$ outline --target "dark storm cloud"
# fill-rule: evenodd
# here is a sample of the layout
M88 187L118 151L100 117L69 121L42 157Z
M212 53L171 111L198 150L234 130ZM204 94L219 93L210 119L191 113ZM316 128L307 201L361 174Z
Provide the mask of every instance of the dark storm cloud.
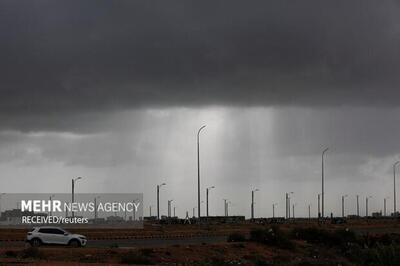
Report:
M96 112L146 106L249 105L377 105L397 105L400 59L400 32L399 5L397 1L281 1L37 1L2 1L0 9L0 115L36 115L90 111Z

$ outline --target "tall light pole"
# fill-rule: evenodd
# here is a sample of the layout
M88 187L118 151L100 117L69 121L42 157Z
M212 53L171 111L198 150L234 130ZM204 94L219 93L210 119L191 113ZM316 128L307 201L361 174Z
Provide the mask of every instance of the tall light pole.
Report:
M152 216L152 205L149 205L149 215L151 219Z
M394 211L394 216L397 216L396 209L396 168L397 166L400 162L400 161L398 161L394 163L393 168L393 191L394 191L393 195L394 199L393 198L394 202L394 207L393 205Z
M356 200L357 206L356 204L357 210L357 216L359 217L360 216L359 209L359 195L356 195Z
M273 218L275 218L275 206L279 204L278 203L274 203L272 204Z
M206 189L206 215L208 218L209 214L209 191L214 188L216 187L212 186L207 188Z
M97 199L101 197L99 196L98 196L94 198L94 220L95 224L98 217L98 212L97 207L98 209L97 204ZM125 212L125 221L126 219L126 210Z
M229 204L233 203L231 201L227 201L226 206L227 206L226 210L227 214L228 217L229 215Z
M193 207L193 219L195 216L195 211L197 207Z
M320 202L320 198L321 194L319 192L318 197L318 214L317 215L319 219L321 216Z
M74 210L73 212L74 206L73 208L74 202L74 197L75 183L76 181L82 179L82 177L76 177L78 178L73 178L72 181L72 195L71 199L72 207L72 217L74 217Z
M346 194L347 195L342 195L342 216L344 219L345 215L345 198L349 196Z
M368 202L369 198L372 198L372 196L367 196L366 199L366 218L368 218Z
M288 192L290 193L286 193L286 219L289 219L290 217L290 194L292 194L295 192Z
M133 212L132 210L133 216L133 221L136 221L136 208L133 208ZM135 199L134 201L133 199L133 203L137 203L135 202L139 201L139 199Z
M174 206L173 209L173 217L176 217L176 206Z
M390 198L389 197L385 197L384 200L384 216L387 216L387 211L385 210L387 210L386 206L387 208L386 200Z
M251 219L254 219L254 194L256 191L260 191L257 189L253 190L252 189L251 198L252 196L251 203Z
M201 215L200 210L200 176L200 146L199 142L200 134L201 130L205 128L206 126L207 125L203 125L203 126L199 128L197 135L197 154L198 172L198 214L199 220Z
M172 200L168 200L168 217L171 217L171 202L174 200L170 199Z
M296 203L295 202L292 206L292 211L293 209L292 213L292 217L294 221L295 218L295 207Z
M311 204L309 204L308 207L308 217L310 221L311 218Z
M157 218L159 221L160 217L160 207L159 209L160 204L159 199L159 195L160 187L164 186L165 184L166 186L166 183L162 183L162 184L157 185Z
M50 203L55 196L54 194L52 195L50 195L49 199ZM50 208L50 210L49 215L52 216L52 208ZM1 215L1 211L0 209L0 213Z
M2 199L3 198L1 197L7 193L1 193L0 196L0 216L1 218L2 207L1 203Z
M223 199L224 203L224 215L226 218L227 214L227 199Z
M322 189L321 193L322 201L321 199L322 207L322 217L324 217L324 157L325 153L329 150L329 148L325 148L327 149L323 150L322 155L321 166L322 164Z

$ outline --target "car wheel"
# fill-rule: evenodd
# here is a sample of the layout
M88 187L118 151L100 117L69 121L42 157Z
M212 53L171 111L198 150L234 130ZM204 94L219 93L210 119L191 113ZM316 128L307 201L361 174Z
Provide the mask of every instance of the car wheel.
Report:
M80 247L80 242L78 240L74 239L69 242L69 246L74 247Z
M31 246L35 247L39 247L42 243L40 239L36 238L34 239L32 239L31 242Z

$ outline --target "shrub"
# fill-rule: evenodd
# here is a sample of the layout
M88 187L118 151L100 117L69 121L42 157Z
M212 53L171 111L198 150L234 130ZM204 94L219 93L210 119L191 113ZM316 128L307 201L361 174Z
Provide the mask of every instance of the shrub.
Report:
M254 265L257 266L269 266L274 265L272 264L266 260L263 256L259 255L255 255L252 260L253 260Z
M8 250L4 252L5 256L10 257L15 257L13 258L17 257L18 254L16 254L18 253L12 250Z
M360 265L364 265L385 266L395 266L400 265L400 245L391 245L387 246L377 245L377 247L363 250L356 260Z
M311 243L324 244L331 246L341 245L357 241L355 233L353 231L340 229L335 231L330 231L313 227L308 228L297 228L293 229L291 234L294 238L303 240L307 241Z
M237 233L233 233L229 235L227 241L230 242L244 242L245 240L245 236L243 234Z
M255 229L250 232L250 240L255 242L262 243L268 245L276 246L280 248L287 249L293 249L294 245L292 241L288 238L287 234L280 230L279 227L271 227L273 228L265 229Z
M21 252L21 256L22 258L26 258L43 259L45 257L43 253L36 247L28 247L30 248L23 249Z

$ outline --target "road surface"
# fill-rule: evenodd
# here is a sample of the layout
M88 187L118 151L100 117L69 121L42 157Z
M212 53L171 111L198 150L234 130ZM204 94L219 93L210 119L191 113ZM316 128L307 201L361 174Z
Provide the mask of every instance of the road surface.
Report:
M88 240L87 247L118 247L122 248L137 247L158 247L176 245L193 245L200 244L204 243L209 244L221 242L227 242L227 236L208 236L206 237L202 236L199 237L178 238L158 239L122 239L110 240L112 239L104 240ZM0 241L0 247L23 247L27 245L24 241Z

